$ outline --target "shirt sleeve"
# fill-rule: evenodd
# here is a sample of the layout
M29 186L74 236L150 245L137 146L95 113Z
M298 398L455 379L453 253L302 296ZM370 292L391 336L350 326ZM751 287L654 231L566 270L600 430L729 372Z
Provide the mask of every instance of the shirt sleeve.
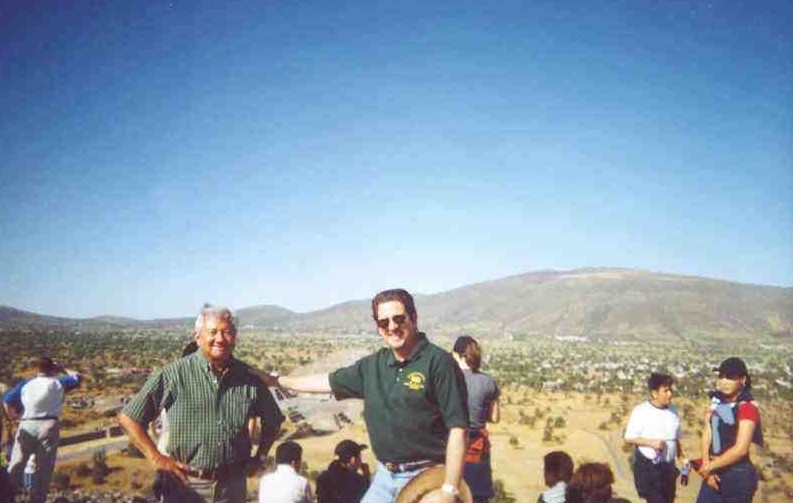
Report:
M641 417L640 411L638 407L635 407L632 411L627 425L624 434L624 439L633 438L637 438L641 437L642 430L641 427L642 422Z
M162 368L151 375L147 380L139 392L131 399L123 409L122 413L139 423L143 425L147 425L156 418L160 411L162 401L166 391L166 382Z
M21 400L21 391L23 387L29 380L24 380L19 383L11 390L6 393L3 398L3 402L9 406L14 407L17 411L22 412L23 406Z
M75 389L80 385L81 381L81 374L69 374L64 376L59 376L58 379L65 391L69 391Z
M737 420L749 420L757 424L760 420L759 411L755 403L751 402L744 402L739 404L737 414Z
M433 388L446 428L459 427L468 428L469 420L467 401L467 390L464 375L449 353L445 353L437 358L435 370L432 375Z
M341 400L351 398L363 398L364 387L363 372L363 368L367 356L350 366L338 369L329 375L329 381L333 394L337 400Z
M499 399L500 397L500 389L496 380L494 380L496 379L491 377L492 383L492 400L495 401Z

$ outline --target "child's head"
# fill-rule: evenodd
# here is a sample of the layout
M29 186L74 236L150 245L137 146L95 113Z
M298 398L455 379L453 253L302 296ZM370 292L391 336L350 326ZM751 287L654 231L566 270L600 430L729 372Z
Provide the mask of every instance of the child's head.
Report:
M544 456L544 477L546 486L551 487L560 482L568 482L572 476L573 472L573 462L570 456L565 451L552 451Z
M275 460L277 464L288 464L298 469L302 462L302 447L294 441L288 441L280 444L277 448L275 454Z
M575 503L590 503L606 501L612 497L612 485L614 482L614 476L608 464L604 463L583 463L575 472L568 485L568 501Z

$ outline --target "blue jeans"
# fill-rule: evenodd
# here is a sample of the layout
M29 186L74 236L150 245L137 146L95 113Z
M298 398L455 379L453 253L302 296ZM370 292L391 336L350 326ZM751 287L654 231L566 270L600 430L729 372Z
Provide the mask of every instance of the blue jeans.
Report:
M405 485L414 477L424 470L424 468L411 471L397 473L393 473L386 468L382 463L378 462L375 475L366 493L360 503L392 503Z
M758 476L756 470L749 460L743 460L726 468L718 474L721 480L720 485L720 489L717 491L711 488L703 481L696 503L750 503L757 488L758 484Z

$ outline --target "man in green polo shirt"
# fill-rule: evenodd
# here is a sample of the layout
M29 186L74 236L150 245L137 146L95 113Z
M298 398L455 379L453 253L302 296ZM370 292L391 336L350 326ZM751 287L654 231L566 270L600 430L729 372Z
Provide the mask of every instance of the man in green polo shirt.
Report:
M360 398L364 399L364 414L372 448L379 462L377 472L361 503L391 503L411 478L430 466L445 463L445 480L442 488L444 501L455 501L462 473L465 447L465 433L468 423L467 398L464 377L449 353L428 341L425 334L418 331L416 310L412 296L406 290L396 289L379 292L372 301L372 314L385 347L347 367L336 370L330 374L281 378L279 383L288 388L301 392L333 393L337 399Z
M163 494L166 502L205 503L243 503L246 498L245 475L259 467L280 430L284 418L269 391L247 365L232 356L237 337L234 315L226 307L204 307L196 321L195 337L199 350L153 373L140 391L119 414L119 421L133 443L163 476ZM148 424L159 415L161 408L167 411L170 429L166 455L160 453L147 432ZM256 455L251 457L251 440L248 427L249 417L260 417L262 421L261 435Z

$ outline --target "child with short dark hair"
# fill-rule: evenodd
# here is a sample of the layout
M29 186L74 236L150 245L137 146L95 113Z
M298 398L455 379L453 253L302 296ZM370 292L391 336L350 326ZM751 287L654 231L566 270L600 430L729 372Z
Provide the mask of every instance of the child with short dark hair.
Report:
M538 503L565 503L565 497L567 485L573 473L573 462L570 456L564 451L552 451L544 456L544 477L545 485L550 488L543 492L538 499Z
M263 476L259 486L259 503L314 503L314 498L307 478L298 474L302 464L302 447L294 441L287 441L279 445L275 452L276 470Z

